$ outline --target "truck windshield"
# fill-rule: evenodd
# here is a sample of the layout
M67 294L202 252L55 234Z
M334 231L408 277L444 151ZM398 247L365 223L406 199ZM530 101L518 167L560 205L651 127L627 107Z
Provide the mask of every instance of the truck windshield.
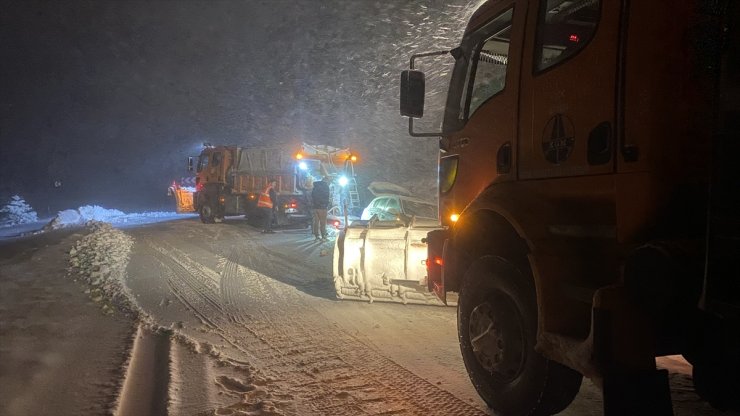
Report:
M201 172L204 169L208 167L209 158L209 154L205 153L200 155L199 160L197 166L197 172Z

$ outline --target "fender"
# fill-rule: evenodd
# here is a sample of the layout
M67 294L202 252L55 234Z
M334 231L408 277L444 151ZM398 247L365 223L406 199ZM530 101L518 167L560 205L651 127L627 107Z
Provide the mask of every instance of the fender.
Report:
M444 263L445 290L457 290L461 285L460 278L474 260L484 255L495 255L506 259L520 269L530 268L538 299L539 333L550 332L565 334L582 339L590 333L592 297L598 288L619 281L619 261L616 248L616 220L613 178L608 175L569 178L510 182L494 182L484 189L463 211L458 221L450 231Z

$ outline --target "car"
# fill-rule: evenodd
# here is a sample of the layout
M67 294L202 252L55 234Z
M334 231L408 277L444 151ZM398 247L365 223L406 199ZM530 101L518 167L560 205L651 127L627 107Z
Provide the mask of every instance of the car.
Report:
M336 205L328 210L327 215L327 226L339 230L344 229L345 218L342 214L340 209ZM348 221L350 222L358 218L349 216Z
M438 219L438 210L436 205L427 201L414 197L407 191L400 187L393 185L392 187L376 185L376 187L374 182L369 188L376 196L367 206L363 211L361 216L361 220L369 220L375 216L381 221L390 221L407 218L413 218L436 220Z

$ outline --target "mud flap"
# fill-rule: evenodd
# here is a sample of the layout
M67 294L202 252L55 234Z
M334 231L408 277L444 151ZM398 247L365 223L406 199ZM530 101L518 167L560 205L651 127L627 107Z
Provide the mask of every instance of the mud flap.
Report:
M594 296L593 321L594 354L603 376L604 416L630 415L673 416L673 411L667 370L656 370L653 332L652 323L628 299L626 288L620 286L600 288Z

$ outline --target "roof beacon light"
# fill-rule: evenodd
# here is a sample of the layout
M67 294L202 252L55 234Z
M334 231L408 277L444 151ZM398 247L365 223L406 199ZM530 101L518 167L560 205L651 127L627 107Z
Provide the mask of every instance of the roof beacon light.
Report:
M295 156L296 159L299 160L303 159L303 157L302 153L297 153Z
M356 162L357 160L357 156L353 154L353 156L352 154L349 158L349 160L352 162Z

